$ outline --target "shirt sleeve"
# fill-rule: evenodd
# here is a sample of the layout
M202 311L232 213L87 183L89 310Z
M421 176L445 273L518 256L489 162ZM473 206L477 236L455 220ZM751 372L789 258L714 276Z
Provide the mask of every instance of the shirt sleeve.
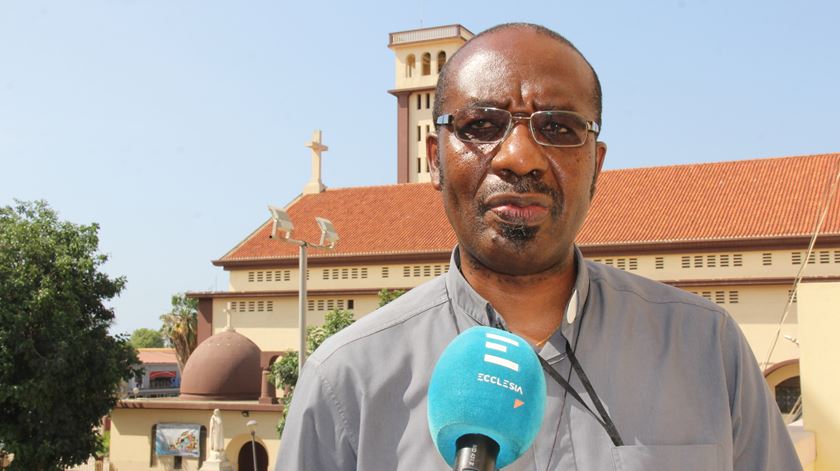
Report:
M334 392L333 386L319 372L319 365L315 359L310 358L304 366L302 374L297 383L281 437L279 452L275 471L306 471L310 470L329 471L356 471L356 453L350 437L346 416Z
M724 330L726 354L726 370L733 430L733 470L738 471L762 470L769 471L789 471L802 469L787 428L784 424L777 405L771 395L754 355L740 329L731 317L727 316Z

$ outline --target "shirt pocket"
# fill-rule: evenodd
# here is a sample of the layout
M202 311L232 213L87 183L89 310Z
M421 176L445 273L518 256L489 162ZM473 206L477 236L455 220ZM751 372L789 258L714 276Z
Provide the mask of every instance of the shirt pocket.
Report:
M719 446L715 444L706 445L676 445L654 446L624 446L612 448L612 455L616 471L717 471L725 468L720 466L719 457Z

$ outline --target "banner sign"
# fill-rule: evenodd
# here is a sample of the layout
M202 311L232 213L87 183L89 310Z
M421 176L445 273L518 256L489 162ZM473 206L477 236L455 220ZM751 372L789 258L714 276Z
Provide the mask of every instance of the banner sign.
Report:
M199 443L201 425L197 424L173 423L159 423L156 425L155 448L155 453L159 456L169 455L194 457L198 458L200 455L200 441Z

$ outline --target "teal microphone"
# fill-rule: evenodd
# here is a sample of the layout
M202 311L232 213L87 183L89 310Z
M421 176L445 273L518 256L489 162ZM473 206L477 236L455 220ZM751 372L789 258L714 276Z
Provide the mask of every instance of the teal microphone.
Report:
M457 471L490 471L507 466L521 456L531 445L541 427L546 399L546 384L540 363L532 346L522 338L503 330L481 326L477 326L464 331L449 344L440 357L433 371L428 390L428 423L433 442L447 463Z

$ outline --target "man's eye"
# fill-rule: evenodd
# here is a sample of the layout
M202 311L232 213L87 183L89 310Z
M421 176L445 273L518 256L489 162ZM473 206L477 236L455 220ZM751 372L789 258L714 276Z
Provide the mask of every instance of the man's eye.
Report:
M494 123L488 120L481 119L477 119L467 124L466 128L470 129L479 130L484 130L495 127L497 126Z
M543 126L542 131L543 133L556 134L561 134L570 133L573 131L569 127L562 123L558 122L548 122Z

